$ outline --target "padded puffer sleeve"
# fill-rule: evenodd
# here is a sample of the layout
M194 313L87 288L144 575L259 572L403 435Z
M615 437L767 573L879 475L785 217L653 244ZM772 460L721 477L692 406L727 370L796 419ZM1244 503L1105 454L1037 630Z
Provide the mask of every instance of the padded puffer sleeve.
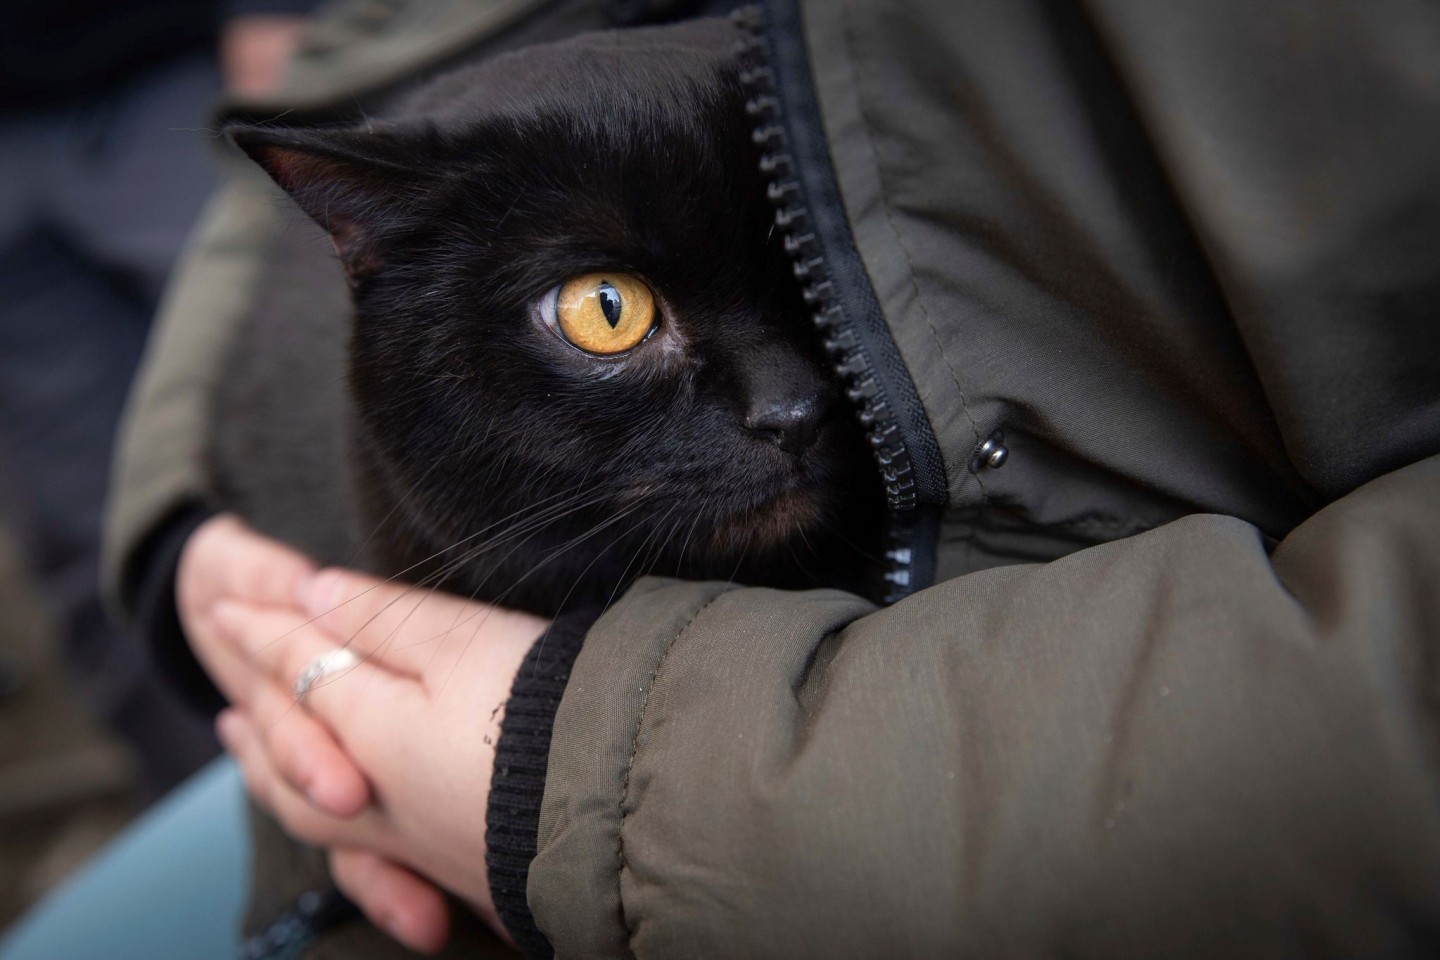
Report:
M1435 703L1440 607L1440 457L1377 479L1311 517L1272 549L1251 525L1204 514L1047 564L999 568L950 580L879 612L848 596L644 581L598 623L586 641L557 717L529 904L559 957L1230 956L1429 954L1440 931L1440 811L1437 807Z

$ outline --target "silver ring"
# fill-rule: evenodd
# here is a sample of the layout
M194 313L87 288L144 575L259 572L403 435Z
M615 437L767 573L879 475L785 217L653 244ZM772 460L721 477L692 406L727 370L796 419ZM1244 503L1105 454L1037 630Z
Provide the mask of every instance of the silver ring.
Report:
M293 686L294 699L298 703L303 703L304 699L314 686L324 678L349 671L359 664L359 659L349 648L339 648L319 655L309 662L297 677Z

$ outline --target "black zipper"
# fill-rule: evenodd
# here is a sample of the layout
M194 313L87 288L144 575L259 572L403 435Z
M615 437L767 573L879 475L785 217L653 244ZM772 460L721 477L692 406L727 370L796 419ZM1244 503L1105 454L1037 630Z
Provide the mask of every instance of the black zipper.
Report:
M814 97L798 9L793 0L773 0L768 12L755 5L736 10L732 18L747 34L740 42L741 75L769 198L776 207L775 222L835 372L860 421L880 472L886 497L887 523L883 599L890 604L932 582L939 516L948 496L943 460L931 426L881 312L846 222Z

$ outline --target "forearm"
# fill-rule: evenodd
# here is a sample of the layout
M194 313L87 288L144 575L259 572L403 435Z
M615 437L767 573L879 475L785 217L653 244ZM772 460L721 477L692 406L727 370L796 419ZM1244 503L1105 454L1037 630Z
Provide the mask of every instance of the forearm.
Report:
M1418 950L1416 918L1434 918L1440 878L1440 827L1433 816L1432 719L1420 673L1440 632L1435 583L1440 583L1440 461L1429 460L1372 483L1302 524L1269 556L1254 528L1228 518L1199 516L1050 564L994 570L945 583L881 612L832 593L801 596L652 584L635 592L591 631L558 716L529 903L561 956L670 956L679 946L708 955L762 956L989 955L1152 955L1196 949L1275 956L1307 937L1358 954L1376 942Z

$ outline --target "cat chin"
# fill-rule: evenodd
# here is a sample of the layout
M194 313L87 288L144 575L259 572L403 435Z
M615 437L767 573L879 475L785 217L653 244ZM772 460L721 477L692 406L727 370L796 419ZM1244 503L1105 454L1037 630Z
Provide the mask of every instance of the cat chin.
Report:
M818 529L824 511L820 497L814 490L788 489L768 498L755 506L734 513L713 528L712 536L714 544L723 551L736 554L748 551L763 551L793 544L810 532Z

